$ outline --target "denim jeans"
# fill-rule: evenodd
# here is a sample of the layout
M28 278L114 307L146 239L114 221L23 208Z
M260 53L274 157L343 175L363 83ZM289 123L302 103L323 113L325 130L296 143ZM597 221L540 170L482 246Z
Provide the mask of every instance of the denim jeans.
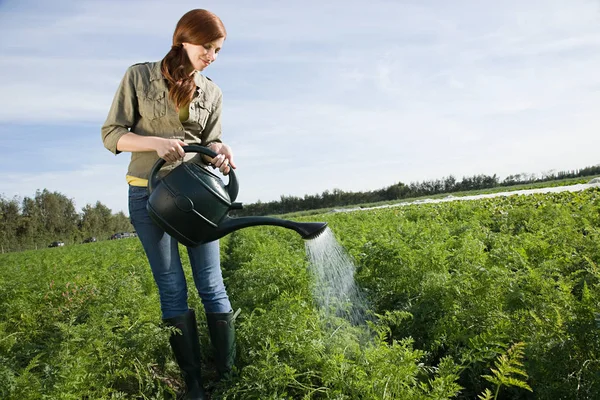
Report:
M163 319L170 318L184 313L188 310L187 295L187 286L181 262L177 240L173 238L153 222L146 209L148 198L147 188L141 187L129 186L129 208L130 218L145 251L156 283L158 287ZM231 305L224 285L220 267L219 240L197 246L186 248L190 261L194 282L206 312L213 313L226 313L231 311Z

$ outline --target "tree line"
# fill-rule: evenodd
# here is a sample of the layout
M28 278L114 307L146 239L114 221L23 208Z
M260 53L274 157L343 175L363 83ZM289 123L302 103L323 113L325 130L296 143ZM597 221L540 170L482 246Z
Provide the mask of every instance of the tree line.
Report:
M600 165L575 170L543 173L539 178L536 174L519 174L511 175L502 180L495 174L491 176L481 174L463 178L459 181L452 175L444 178L407 184L399 183L377 190L361 192L347 192L339 189L327 190L321 194L307 195L302 197L282 195L279 201L260 202L244 205L243 209L231 213L236 216L261 215L274 215L325 208L364 204L398 200L448 193L495 188L580 177L600 175Z
M86 205L79 214L76 210L73 201L62 194L45 190L38 190L33 198L26 197L21 200L17 198L8 199L0 195L0 252L17 251L47 247L51 242L60 240L67 244L81 243L86 238L95 237L99 240L107 239L116 232L131 232L133 229L127 216L122 211L115 214L99 201L94 205ZM439 179L407 184L399 183L377 190L362 192L347 192L339 189L327 190L320 194L306 195L302 197L282 195L278 201L252 203L239 210L232 211L232 215L240 216L257 215L273 215L310 210L406 199L439 194L483 189L589 176L600 175L600 165L576 170L542 174L541 178L533 174L521 174L511 175L502 180L496 175L476 175L458 180L452 176Z
M114 232L129 232L133 229L127 216L122 211L114 214L109 208L98 201L95 205L86 205L79 214L76 210L73 201L62 194L45 190L38 190L33 198L26 197L21 200L17 198L8 199L0 195L0 252L19 251L47 247L52 241L61 241L67 244L80 243L87 238L94 237L99 240L108 239Z

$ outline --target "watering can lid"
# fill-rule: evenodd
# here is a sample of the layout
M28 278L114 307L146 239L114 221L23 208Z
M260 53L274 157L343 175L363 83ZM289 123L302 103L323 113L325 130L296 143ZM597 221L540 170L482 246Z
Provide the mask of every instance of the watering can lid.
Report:
M222 182L221 178L206 167L201 166L195 163L185 162L180 166L186 169L195 179L195 182L199 183L228 206L231 206L231 200L228 192Z

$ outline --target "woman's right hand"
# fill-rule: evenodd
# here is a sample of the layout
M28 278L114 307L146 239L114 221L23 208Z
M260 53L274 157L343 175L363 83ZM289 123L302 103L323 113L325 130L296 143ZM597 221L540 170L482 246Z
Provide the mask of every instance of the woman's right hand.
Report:
M183 159L185 152L182 148L188 144L178 139L167 139L161 138L157 142L156 148L155 149L159 157L163 159L168 162L175 162Z

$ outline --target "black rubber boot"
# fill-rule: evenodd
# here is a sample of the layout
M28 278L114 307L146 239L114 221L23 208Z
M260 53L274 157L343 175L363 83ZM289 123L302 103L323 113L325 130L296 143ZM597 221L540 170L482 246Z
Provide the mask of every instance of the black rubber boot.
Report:
M226 378L231 374L235 361L236 352L235 337L235 318L239 315L240 309L234 313L233 311L226 313L206 313L206 316L211 342L214 348L215 356L215 364L220 378Z
M170 343L176 360L182 372L186 384L187 390L184 399L193 400L205 400L206 396L202 385L201 372L201 358L198 332L194 310L190 309L184 314L163 320L167 325L176 327L182 333L176 332L170 336Z

